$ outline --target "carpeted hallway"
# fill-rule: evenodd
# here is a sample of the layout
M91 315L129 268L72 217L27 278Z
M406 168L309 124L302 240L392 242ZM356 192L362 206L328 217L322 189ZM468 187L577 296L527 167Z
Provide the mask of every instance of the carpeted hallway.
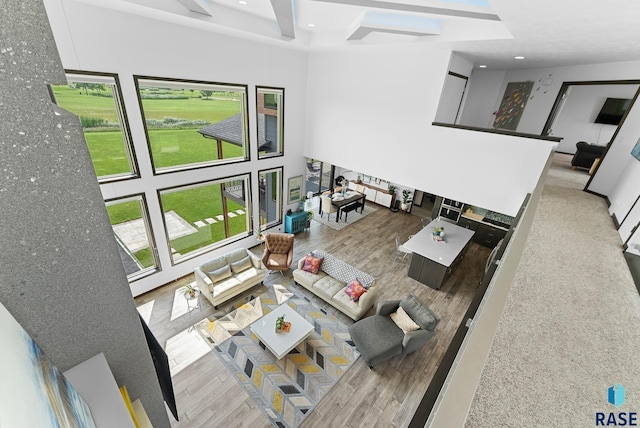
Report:
M569 163L571 156L556 154L554 158L512 288L466 422L467 427L578 426L595 426L595 412L639 411L640 406L640 361L637 356L640 349L640 299L622 252L622 242L608 213L605 200L582 190L589 177L585 171L572 171ZM626 402L619 409L607 403L607 388L617 383L626 388Z

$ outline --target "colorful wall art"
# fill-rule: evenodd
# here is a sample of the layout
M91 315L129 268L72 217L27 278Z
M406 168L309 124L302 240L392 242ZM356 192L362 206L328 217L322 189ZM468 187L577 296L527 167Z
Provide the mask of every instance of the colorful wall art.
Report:
M534 84L531 80L526 82L511 82L507 84L499 109L495 113L495 118L493 126L494 129L501 129L514 131L516 130Z
M75 389L43 352L37 344L8 311L4 306L0 304L0 367L0 377L2 381L0 388L0 424L4 427L37 427L41 428L58 427L81 428L96 428L89 407Z

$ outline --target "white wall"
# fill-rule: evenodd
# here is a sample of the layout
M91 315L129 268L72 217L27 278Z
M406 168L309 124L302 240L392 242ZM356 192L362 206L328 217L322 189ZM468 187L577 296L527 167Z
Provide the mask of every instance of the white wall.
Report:
M310 53L305 155L409 187L448 197L507 214L515 214L526 193L533 190L549 154L555 144L544 141L432 126L444 79L449 67L449 51L430 49L421 44L354 50L347 52Z
M461 125L485 128L492 128L495 117L494 112L498 109L500 100L498 93L502 87L506 71L481 70L473 70L469 80L463 109L459 123Z
M616 125L593 123L607 97L633 99L639 85L612 84L610 85L571 85L562 110L557 116L552 126L552 131L551 135L563 138L556 151L573 154L576 150L576 142L583 141L598 145L604 146L610 141L618 126Z
M140 193L145 193L148 202L151 221L160 259L162 271L130 284L135 296L193 271L195 266L217 255L238 247L249 247L257 243L252 236L224 248L172 266L156 189L251 172L252 200L258 201L257 171L284 165L283 191L286 192L288 177L304 174L303 152L307 74L307 54L221 35L174 23L161 14L153 14L154 19L72 0L51 0L46 6L63 64L68 69L118 73L142 178L100 186L105 198ZM251 161L157 176L153 175L141 116L133 80L133 74L248 85L249 117ZM285 156L257 161L255 85L285 87ZM258 207L257 201L253 206L253 217L257 223Z

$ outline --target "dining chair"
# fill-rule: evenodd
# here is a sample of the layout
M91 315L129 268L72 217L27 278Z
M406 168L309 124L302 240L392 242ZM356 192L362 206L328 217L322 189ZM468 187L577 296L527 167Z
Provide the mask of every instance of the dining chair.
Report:
M402 260L404 261L407 255L411 255L413 251L411 251L402 245L398 236L395 237L396 250L396 254L394 258L394 264L398 257L398 256L402 255Z
M325 195L323 194L321 198L321 214L323 217L326 212L327 216L328 220L329 218L332 213L337 213L337 208L332 204L332 200L330 195Z

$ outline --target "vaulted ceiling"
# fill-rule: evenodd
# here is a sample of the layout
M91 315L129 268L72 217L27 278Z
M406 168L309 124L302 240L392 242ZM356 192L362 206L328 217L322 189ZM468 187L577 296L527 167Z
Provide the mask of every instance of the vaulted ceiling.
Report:
M528 68L636 60L640 59L640 2L625 0L534 0L225 0L106 0L98 3L104 7L116 8L143 15L150 11L157 18L189 25L189 22L213 31L303 50L350 49L386 44L424 43L440 45L458 52L478 65L482 64L494 69ZM517 55L525 58L516 60Z

